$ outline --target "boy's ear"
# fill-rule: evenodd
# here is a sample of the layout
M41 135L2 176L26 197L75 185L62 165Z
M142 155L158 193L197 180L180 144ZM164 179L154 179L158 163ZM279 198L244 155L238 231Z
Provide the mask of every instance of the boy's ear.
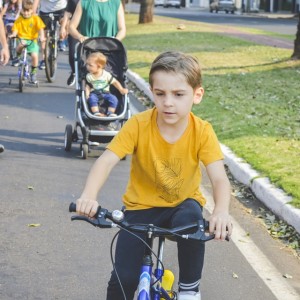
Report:
M199 104L200 103L202 99L204 94L204 90L203 87L199 87L195 89L194 94L194 99L193 103L195 104Z

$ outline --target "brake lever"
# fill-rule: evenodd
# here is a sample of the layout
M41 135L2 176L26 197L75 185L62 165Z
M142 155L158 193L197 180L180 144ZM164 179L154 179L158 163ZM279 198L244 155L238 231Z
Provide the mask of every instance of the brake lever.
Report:
M108 216L108 210L106 209L104 209L99 206L98 210L93 219L85 216L78 216L80 215L72 216L71 219L72 221L76 220L85 221L92 225L96 227L107 228L111 228L113 225L113 223L108 221L107 222L105 218Z
M215 238L215 235L213 234L206 235L206 230L208 229L209 223L205 220L200 220L196 223L198 223L198 229L195 233L191 234L188 235L188 238L199 240L203 242L205 242L211 240Z
M195 233L187 235L188 240L190 238L202 241L202 242L206 242L214 239L215 238L215 234L206 234L206 230L207 231L209 227L209 223L207 220L203 219L198 221L198 229ZM226 241L230 241L230 239L228 235L225 238Z
M71 218L71 222L72 221L76 220L85 221L89 223L94 226L99 227L99 223L98 219L91 219L85 216L81 216L77 215L76 216L72 216Z

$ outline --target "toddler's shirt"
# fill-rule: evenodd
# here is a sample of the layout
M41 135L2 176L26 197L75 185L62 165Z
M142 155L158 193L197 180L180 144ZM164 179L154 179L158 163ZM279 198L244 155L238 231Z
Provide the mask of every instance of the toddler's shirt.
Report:
M93 74L89 73L86 76L86 78L87 82L92 89L93 90L104 92L108 93L110 90L110 84L112 84L115 80L115 79L110 73L105 70L104 69L100 77L95 77Z

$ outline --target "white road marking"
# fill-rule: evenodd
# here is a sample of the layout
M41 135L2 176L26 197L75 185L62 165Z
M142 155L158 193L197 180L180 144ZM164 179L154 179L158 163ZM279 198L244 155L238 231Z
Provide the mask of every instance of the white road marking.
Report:
M232 220L233 224L234 232L232 236L231 235L231 240L236 246L252 267L278 300L300 300L300 297L294 289L287 282L282 276L282 275L274 266L258 247L255 244L251 238L246 236L247 234L234 219ZM214 207L214 202L212 196L205 187L201 186L201 190L203 194L207 201L205 208L211 213ZM247 242L241 242L241 240L245 241Z

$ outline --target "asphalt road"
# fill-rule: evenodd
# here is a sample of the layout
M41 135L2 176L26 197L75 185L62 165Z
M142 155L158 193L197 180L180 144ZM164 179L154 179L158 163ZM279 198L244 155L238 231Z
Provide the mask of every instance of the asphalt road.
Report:
M156 7L154 10L154 15L164 16L177 18L185 20L201 22L225 26L231 26L244 27L263 30L283 34L295 35L296 33L298 20L294 18L279 17L282 15L274 14L270 14L269 17L262 17L266 14L241 14L237 12L236 14L226 14L225 12L211 13L207 10L202 8L191 6L192 7L179 9L173 8ZM126 5L126 9L130 12L135 13L139 13L139 4L134 3Z
M16 75L18 69L8 66L0 68L0 141L5 147L5 152L0 155L0 214L1 218L0 229L0 300L16 300L20 299L39 300L68 299L72 300L93 299L104 299L106 285L111 269L109 250L110 242L116 230L98 230L82 222L71 222L67 206L80 195L89 169L102 150L95 150L87 160L80 159L79 144L73 145L72 151L67 154L64 150L64 132L66 124L74 122L74 111L75 103L74 88L66 87L65 83L69 72L66 53L61 53L59 60L59 74L54 84L47 83L43 71L39 71L40 87L26 87L24 93L18 93ZM251 300L300 299L300 265L298 260L280 244L270 238L258 219L254 219L238 201L232 198L232 213L237 223L237 229L240 225L245 231L237 232L232 242L211 242L207 244L207 252L201 289L203 299L242 300ZM112 209L121 208L121 196L126 186L129 171L130 157L117 165L100 196L102 206ZM176 272L176 251L174 243L167 243L165 264ZM272 294L270 283L277 283L278 279L280 283L279 288L284 291L284 296L290 290L297 290L297 294L293 299ZM255 256L252 245L259 247L270 260L275 272L262 273L270 267L266 262ZM209 196L210 187L205 176L203 187ZM289 274L294 277L290 279L283 278L282 274ZM248 250L247 256L242 248L244 244ZM12 85L7 84L12 77ZM261 269L257 269L255 264L259 264ZM251 233L251 241L249 235L244 232Z

